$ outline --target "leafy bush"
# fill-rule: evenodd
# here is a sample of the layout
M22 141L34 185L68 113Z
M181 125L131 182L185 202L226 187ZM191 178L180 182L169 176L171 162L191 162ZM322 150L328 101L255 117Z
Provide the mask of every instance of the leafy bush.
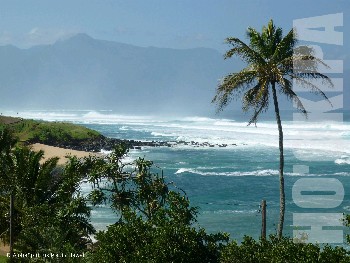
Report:
M285 237L278 239L274 236L270 236L269 240L261 240L257 241L251 238L246 236L241 244L234 241L230 242L223 250L221 256L221 263L301 263L299 262L308 263L346 263L350 262L350 257L349 252L342 247L332 247L327 245L321 249L319 245L302 243L294 243L293 239Z
M98 203L102 200L108 200L117 215L116 223L108 227L107 231L100 231L96 237L98 241L94 250L90 256L91 262L157 262L161 263L168 262L190 263L195 262L219 262L220 250L228 239L228 235L221 233L209 235L201 228L196 228L191 225L196 221L197 208L191 207L188 198L174 189L170 190L172 184L167 184L162 176L152 172L152 162L140 158L131 164L126 164L121 161L127 153L127 147L120 146L105 160L97 159L93 160L90 156L90 164L92 168L90 172L90 181L95 184L96 188L91 195L93 203Z

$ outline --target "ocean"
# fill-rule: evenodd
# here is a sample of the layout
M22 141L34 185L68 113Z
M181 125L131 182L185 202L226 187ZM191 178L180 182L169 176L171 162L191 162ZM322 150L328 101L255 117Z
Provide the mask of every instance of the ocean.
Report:
M279 162L278 133L275 121L264 121L247 127L247 121L230 119L195 117L173 117L135 116L119 115L111 111L32 111L14 112L4 111L4 115L20 116L24 118L41 119L51 121L68 121L94 129L109 137L115 138L152 141L173 141L173 147L144 147L140 150L130 150L128 158L144 157L150 160L163 171L167 181L172 182L187 193L192 205L199 208L197 225L203 227L211 234L221 231L230 233L230 238L241 241L245 234L258 239L261 229L260 203L264 198L267 202L267 234L276 234L279 214L279 183L278 174ZM293 213L321 213L350 213L350 198L349 194L350 178L350 123L326 121L318 122L282 120L284 134L286 207L285 234L293 236ZM300 203L296 204L292 191L295 184L300 178L328 178L340 180L345 192L344 195L336 195L331 191L329 196L341 199L336 207L326 208L318 208L300 207ZM115 222L117 218L108 206L94 208L91 221L98 230L106 229L106 226ZM88 192L91 187L83 185L83 191ZM320 194L320 201L323 202L322 198L328 197ZM187 144L178 142L193 142Z

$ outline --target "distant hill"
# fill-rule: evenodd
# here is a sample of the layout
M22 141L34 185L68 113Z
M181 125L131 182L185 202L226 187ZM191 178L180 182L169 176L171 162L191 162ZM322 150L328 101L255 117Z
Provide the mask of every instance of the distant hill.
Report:
M66 145L73 146L91 142L105 138L100 133L82 126L70 123L58 122L49 122L18 118L4 116L0 116L0 132L6 127L9 128L18 140L25 143L42 143L55 146L61 145Z
M0 107L7 109L20 109L24 108L37 109L111 109L121 113L139 113L186 114L205 114L214 112L214 106L210 103L215 93L215 88L219 79L228 73L240 68L236 66L238 62L234 60L224 60L222 54L215 50L206 48L184 49L184 50L150 47L146 48L113 42L94 39L84 34L79 34L69 39L50 45L38 46L23 50L13 46L0 46L0 88L1 96Z

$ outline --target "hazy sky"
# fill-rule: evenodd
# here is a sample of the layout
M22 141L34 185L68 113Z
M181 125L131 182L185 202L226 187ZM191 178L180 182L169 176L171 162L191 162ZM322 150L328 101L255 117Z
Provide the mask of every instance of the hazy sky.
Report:
M39 44L49 44L77 33L86 33L94 38L110 40L142 46L151 46L177 48L210 47L222 51L227 50L223 42L226 37L233 36L244 38L245 29L250 26L260 29L271 18L286 31L291 28L294 19L344 12L344 41L350 37L345 33L349 31L350 1L344 0L299 0L295 1L273 0L112 0L58 0L54 1L44 0L0 0L0 45L11 44L21 47L28 47Z

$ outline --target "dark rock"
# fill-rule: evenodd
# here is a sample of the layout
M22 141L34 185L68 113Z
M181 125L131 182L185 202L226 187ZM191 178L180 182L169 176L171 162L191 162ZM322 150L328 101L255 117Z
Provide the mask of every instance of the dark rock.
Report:
M172 147L178 145L189 145L193 147L215 147L215 145L205 142L201 143L193 141L188 142L183 140L179 141L138 141L134 139L130 140L111 138L106 137L102 135L92 139L82 140L72 139L65 141L56 141L54 140L42 141L38 139L32 140L27 142L28 144L41 143L62 148L84 151L93 152L99 152L103 149L104 150L109 151L113 150L115 146L122 143L126 145L129 149L133 149L142 150L142 147ZM216 144L216 146L223 147L227 147L227 144ZM232 145L237 146L234 142Z

